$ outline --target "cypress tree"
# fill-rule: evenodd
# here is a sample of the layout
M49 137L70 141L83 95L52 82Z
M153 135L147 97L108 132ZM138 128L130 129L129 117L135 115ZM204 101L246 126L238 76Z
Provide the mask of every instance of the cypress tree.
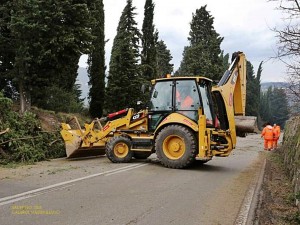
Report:
M258 68L257 73L255 80L255 87L256 87L254 92L258 94L256 94L258 101L258 116L257 116L259 128L262 124L262 120L260 112L261 108L261 75L263 70L262 66L263 62L262 60L261 63L260 63Z
M132 0L127 0L127 3L122 13L117 29L117 33L114 39L111 55L109 66L108 81L105 101L108 112L116 111L122 109L135 106L138 99L139 101L140 88L143 81L139 72L139 67L138 63L139 57L139 41L140 33L137 27L137 24L134 18L136 14L134 11L136 8L132 6Z
M141 40L142 42L141 61L141 65L143 76L146 80L150 81L152 79L157 78L157 54L156 45L158 38L158 33L155 29L153 22L154 12L154 3L150 0L146 0L144 8L144 19L142 27L142 36Z
M126 108L135 106L140 97L140 89L143 79L140 74L138 62L139 58L139 41L140 33L137 27L137 24L134 18L136 14L134 11L136 8L132 6L132 0L127 0L127 3L121 15L117 29L117 33L114 39L109 67L108 82L106 93L106 103L105 101L106 109L110 112Z
M247 61L246 67L247 67L247 77L246 100L246 115L249 116L254 116L258 117L259 115L259 109L260 95L260 91L257 91L260 89L260 85L261 84L257 83L257 79L255 76L253 66L251 63L252 62Z
M158 77L163 77L167 74L171 74L173 71L173 64L171 64L172 56L169 49L167 49L167 47L163 40L159 40L156 46L157 52L157 71Z
M219 80L221 77L223 72L223 62L220 56L221 52L220 46L223 39L215 30L213 25L214 19L206 9L206 5L196 10L195 14L193 13L192 21L190 24L191 27L188 39L190 43L190 46L185 46L183 54L183 58L178 72L181 75L200 75L208 77L214 80Z
M92 43L93 47L92 51L89 55L88 62L89 67L88 69L89 79L89 84L91 87L89 92L89 96L90 102L89 112L92 117L96 117L100 118L103 112L105 84L105 45L104 22L104 15L103 0L95 0L95 2L89 6L92 16L92 35L95 37Z
M229 61L229 53L228 53L224 55L224 51L222 49L221 54L221 56L220 57L223 63L223 69L222 67L223 71L224 73L228 68L230 64Z

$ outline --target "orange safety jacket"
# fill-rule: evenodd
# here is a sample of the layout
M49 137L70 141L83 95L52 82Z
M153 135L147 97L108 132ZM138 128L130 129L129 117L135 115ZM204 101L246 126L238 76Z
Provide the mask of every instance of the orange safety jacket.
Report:
M273 128L272 126L268 125L263 129L261 136L264 137L265 140L273 140L274 133Z
M183 101L182 105L182 109L190 109L192 104L193 104L193 99L189 96L187 96Z
M277 139L280 137L280 126L276 125L277 126L274 126L273 130L274 128L274 138Z

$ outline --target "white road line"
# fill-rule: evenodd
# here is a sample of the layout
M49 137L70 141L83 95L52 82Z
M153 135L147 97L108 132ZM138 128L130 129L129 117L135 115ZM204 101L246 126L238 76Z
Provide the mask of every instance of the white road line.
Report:
M133 169L148 165L148 163L146 164L142 164L137 166L133 168L129 168L119 171L121 170L118 171L106 174L104 175L107 176L113 175L118 173L127 171Z
M74 184L70 184L72 185L68 185L58 188L56 188L48 190L38 192L19 197L13 199L7 200L3 202L0 202L0 206L13 203L19 201L30 198L40 195L47 193L53 192L54 191L61 190L67 188L71 186L74 186Z
M63 189L61 188L57 188L63 186L80 181L92 178L103 175L108 176L106 175L114 174L127 171L133 169L148 165L148 163L140 163L136 164L131 164L131 165L116 169L103 172L86 176L68 181L62 182L44 187L25 192L18 194L1 198L0 199L0 206L8 204L25 199L49 192L49 190L56 188L59 189Z

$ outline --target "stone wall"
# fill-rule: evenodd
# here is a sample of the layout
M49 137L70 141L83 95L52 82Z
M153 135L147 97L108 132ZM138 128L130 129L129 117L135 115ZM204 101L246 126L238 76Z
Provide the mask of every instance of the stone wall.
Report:
M284 161L285 167L289 173L294 189L294 191L296 199L296 203L298 207L298 208L300 212L300 156L300 116L296 116L298 117L294 117L287 121L284 131L283 141L282 145L282 149L284 156Z

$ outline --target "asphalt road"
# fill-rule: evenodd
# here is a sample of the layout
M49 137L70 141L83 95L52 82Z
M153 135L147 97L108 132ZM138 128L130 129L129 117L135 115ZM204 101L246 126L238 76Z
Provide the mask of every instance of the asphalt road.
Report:
M204 165L197 163L191 168L183 170L169 169L160 165L154 155L148 160L141 160L126 164L114 164L104 157L91 159L70 161L63 159L43 163L33 166L14 169L0 169L0 210L1 214L0 224L45 224L49 225L54 224L65 225L104 224L121 225L126 224L155 225L166 224L191 225L196 224L219 225L245 224L243 218L247 217L249 201L248 193L256 186L263 162L262 141L258 135L252 135L240 139L236 150L228 158L215 158Z

